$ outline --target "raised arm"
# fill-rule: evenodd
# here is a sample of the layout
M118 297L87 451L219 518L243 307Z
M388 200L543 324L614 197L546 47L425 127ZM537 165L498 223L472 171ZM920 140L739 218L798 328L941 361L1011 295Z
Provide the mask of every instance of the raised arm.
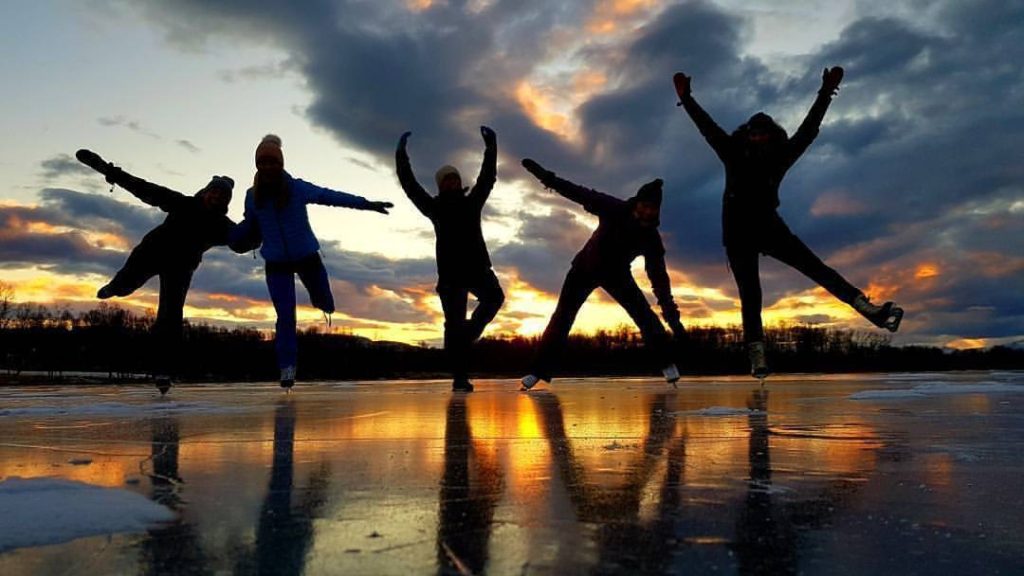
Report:
M691 84L691 78L678 71L673 77L673 81L679 101L676 105L684 108L702 135L718 156L724 161L729 151L730 137L695 100L692 95Z
M823 69L822 84L816 98L804 120L789 141L788 161L791 165L803 154L819 133L819 129L833 97L839 89L839 85L844 75L843 67L837 67Z
M496 181L496 167L497 153L496 134L492 129L486 126L481 126L480 129L485 145L484 157L478 177L472 189L469 194L470 198L482 206L486 201Z
M181 193L139 178L103 160L98 154L86 149L76 151L76 158L84 164L105 175L108 183L120 186L147 204L157 207L166 212L170 212L182 206L187 197Z
M360 210L366 210L380 212L387 215L387 209L394 205L388 202L370 201L363 197L322 187L299 179L293 179L293 191L299 191L307 204L311 203L329 206L344 207Z
M662 315L676 337L682 339L685 335L685 330L680 320L680 314L671 292L671 285L664 259L665 249L659 234L655 230L652 237L644 248L645 270L652 286L653 292L662 311Z
M406 131L400 138L396 151L396 169L400 184L406 194L420 212L429 218L433 218L434 198L418 183L412 170L410 160L406 148L407 141L412 132Z
M599 216L622 205L624 201L598 191L584 187L564 179L558 177L555 173L545 169L533 160L529 158L522 160L522 165L546 187L555 191L564 197L583 206L587 211Z

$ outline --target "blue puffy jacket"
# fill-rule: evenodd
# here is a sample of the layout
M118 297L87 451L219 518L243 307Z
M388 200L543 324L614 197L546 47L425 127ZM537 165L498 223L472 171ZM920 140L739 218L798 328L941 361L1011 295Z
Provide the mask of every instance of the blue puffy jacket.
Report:
M246 192L244 212L244 220L231 232L231 244L238 244L257 236L262 238L260 253L267 262L282 262L297 261L318 251L320 246L310 226L306 205L310 203L359 209L370 209L370 201L362 197L321 187L285 174L284 176L289 189L288 200L280 209L274 202L267 202L257 208L255 201L255 192L252 187Z

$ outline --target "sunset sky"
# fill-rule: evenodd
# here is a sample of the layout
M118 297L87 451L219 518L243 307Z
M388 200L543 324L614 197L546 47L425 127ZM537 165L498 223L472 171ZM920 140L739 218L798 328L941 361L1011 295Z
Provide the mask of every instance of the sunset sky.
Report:
M792 133L812 102L824 66L842 65L847 76L813 146L790 172L781 189L781 214L812 249L876 300L894 299L907 309L897 342L962 347L1024 342L1024 105L1024 1L739 0L667 2L655 0L536 1L532 0L237 1L17 0L0 5L0 74L4 80L0 174L0 280L14 285L15 300L91 308L96 290L120 267L132 246L164 216L73 160L75 150L86 146L138 176L192 194L214 174L228 174L238 182L229 215L239 219L256 143L268 131L282 136L287 170L305 180L397 205L390 216L336 208L310 207L338 306L334 327L373 338L436 343L440 339L441 308L434 291L433 230L402 193L394 173L393 147L403 130L414 132L408 148L420 182L433 192L433 170L447 162L459 167L466 181L475 178L484 147L477 126L487 123L499 134L499 179L484 213L484 233L507 300L489 333L538 334L544 327L571 259L597 223L578 207L543 189L518 163L529 156L568 179L626 198L652 177L665 180L662 228L675 296L688 325L738 323L739 302L721 245L720 216L724 170L676 102L670 78L677 69L692 75L695 98L730 132L754 112L766 110ZM215 247L195 274L185 313L193 321L268 328L274 320L259 259ZM793 269L762 259L766 322L802 322L875 330ZM630 322L604 293L594 293L576 325L583 332ZM119 304L142 311L156 306L157 279ZM302 326L323 324L300 289ZM646 289L640 259L633 268Z

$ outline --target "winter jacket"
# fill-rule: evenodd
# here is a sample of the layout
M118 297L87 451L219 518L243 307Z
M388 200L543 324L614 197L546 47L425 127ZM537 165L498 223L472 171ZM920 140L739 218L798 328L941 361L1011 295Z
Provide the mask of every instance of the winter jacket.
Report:
M317 204L370 210L370 202L362 197L321 187L285 174L285 185L288 189L287 200L280 208L274 201L266 201L258 207L255 200L255 188L250 188L246 193L243 220L231 234L232 248L257 235L262 238L260 253L267 262L287 262L300 260L318 251L320 246L310 226L306 204Z
M403 190L420 212L430 219L434 227L436 238L435 248L439 284L472 278L482 270L490 270L491 264L481 228L481 211L496 181L496 146L489 146L485 149L483 162L475 184L469 192L459 191L431 196L415 179L406 150L401 146L396 153L396 164L398 177Z
M585 271L597 277L626 273L630 275L630 263L641 254L645 259L645 269L656 298L666 320L670 322L678 321L679 313L671 292L671 286L664 259L665 250L658 228L641 226L633 216L633 201L623 200L573 183L552 174L542 180L543 184L582 206L587 211L599 217L599 225L582 249L577 253L572 262L573 268Z
M725 166L726 178L723 199L723 237L727 245L734 241L752 233L751 228L757 228L757 223L766 219L779 205L779 186L788 169L796 162L817 136L822 121L831 101L831 94L827 91L820 91L806 117L794 135L786 140L778 143L761 155L753 154L743 135L728 135L690 95L682 99L683 106L701 133Z
M108 181L121 187L149 205L159 208L168 214L163 222L145 235L135 250L158 262L160 270L172 268L195 270L201 262L203 253L214 246L227 244L230 232L236 224L222 212L213 212L205 207L199 193L189 196L134 176L118 168L113 168L108 177Z

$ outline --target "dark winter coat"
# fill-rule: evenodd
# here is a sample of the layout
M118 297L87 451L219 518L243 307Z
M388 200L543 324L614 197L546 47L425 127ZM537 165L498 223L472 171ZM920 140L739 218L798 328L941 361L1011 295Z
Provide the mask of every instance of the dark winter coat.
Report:
M598 278L630 273L630 263L639 256L644 256L646 271L656 298L665 318L678 319L679 315L671 293L671 286L665 263L665 249L657 226L642 227L633 215L634 199L624 200L576 184L553 175L543 179L541 183L582 206L587 211L599 217L599 225L582 249L577 253L572 262L573 268L589 273Z
M189 196L134 176L115 167L107 180L123 188L144 202L168 213L162 223L145 235L135 250L156 261L159 269L173 268L195 270L201 262L203 253L211 247L227 244L229 233L236 224L222 212L213 212L205 207L199 193Z
M794 135L787 139L780 127L782 138L768 146L754 147L747 142L745 132L742 128L731 135L724 132L690 94L681 102L701 133L724 164L726 175L723 203L723 238L726 246L758 233L759 222L767 222L779 205L779 186L788 169L794 164L814 140L831 100L831 93L821 90L806 117Z
M491 268L491 263L481 229L481 212L496 181L496 167L497 151L496 146L488 145L485 150L482 165L474 186L466 193L459 191L432 196L423 189L414 176L408 155L403 147L396 152L396 164L398 177L403 190L420 212L429 218L434 226L436 237L436 255L439 284L470 279Z

